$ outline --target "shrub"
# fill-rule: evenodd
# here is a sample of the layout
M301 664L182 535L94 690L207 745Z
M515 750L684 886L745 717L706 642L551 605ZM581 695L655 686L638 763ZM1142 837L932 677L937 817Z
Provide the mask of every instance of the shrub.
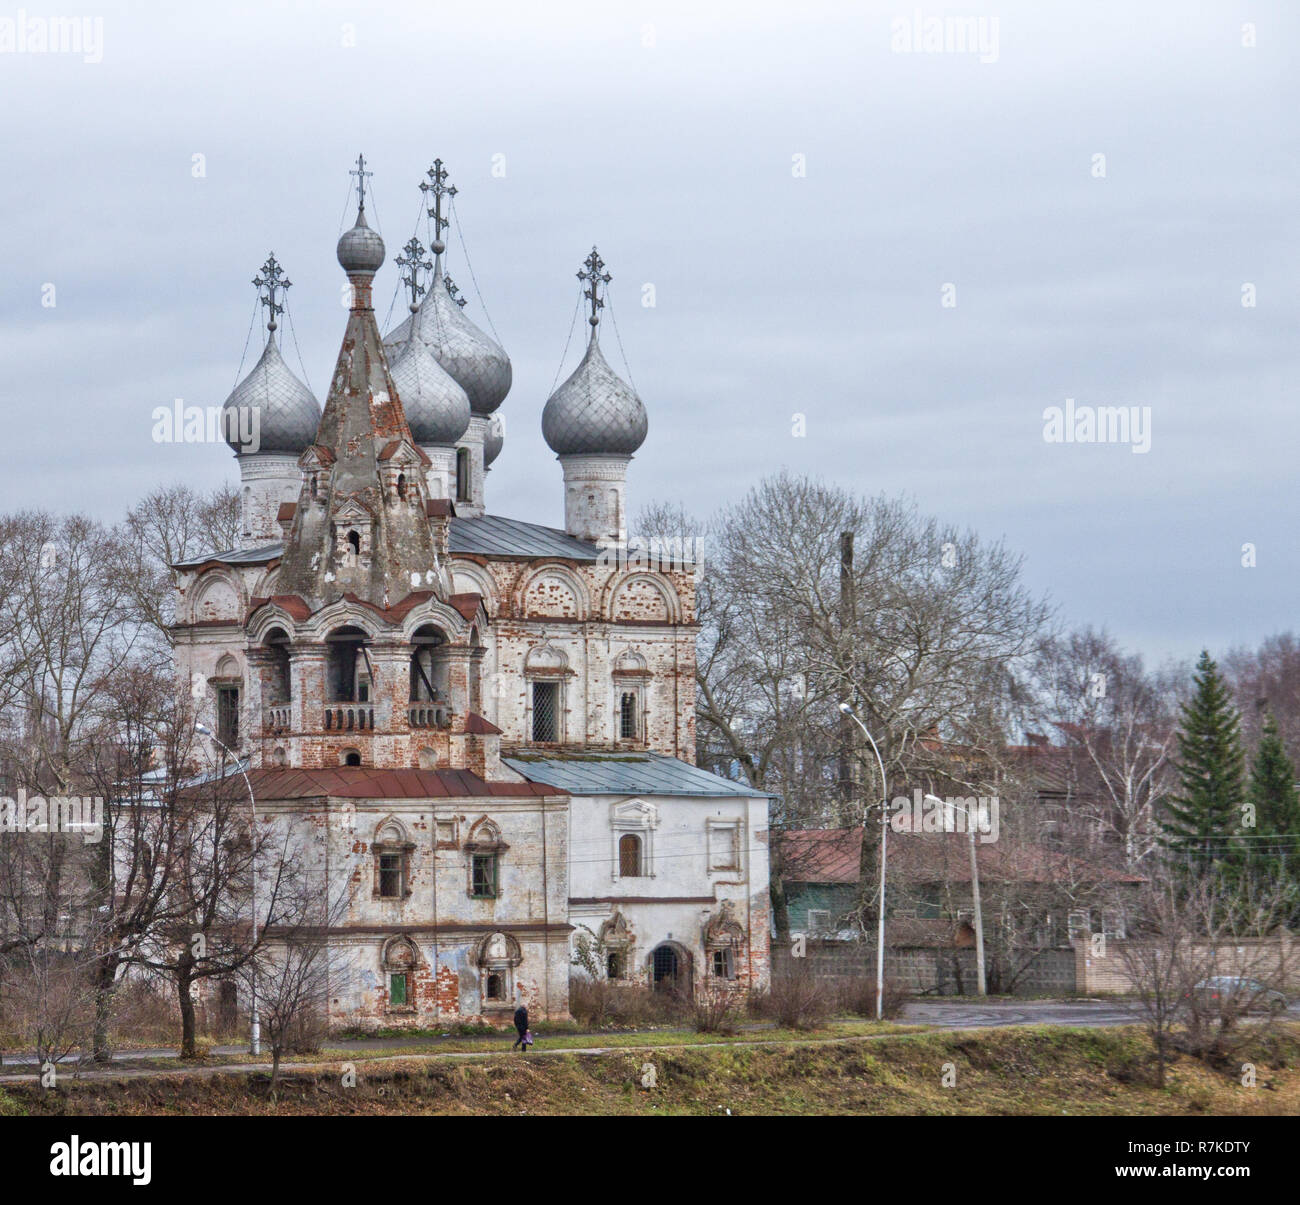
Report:
M848 979L840 980L837 989L837 1007L839 1011L874 1019L876 1015L876 983L874 977L856 976ZM894 1018L900 1014L908 995L894 980L886 978L884 985L883 1007L882 1014L885 1019Z
M684 1021L688 1011L685 1001L676 993L654 990L644 985L612 982L606 979L575 975L570 979L570 1012L578 1023L593 1029L626 1028L667 1025Z
M790 973L773 977L771 987L761 1002L763 1013L782 1027L799 1030L813 1029L825 1022L835 1010L837 1001L833 982L819 980L806 965Z
M725 983L707 982L691 1003L691 1013L695 1031L702 1033L734 1034L739 1026L739 1010L740 1000L734 991Z

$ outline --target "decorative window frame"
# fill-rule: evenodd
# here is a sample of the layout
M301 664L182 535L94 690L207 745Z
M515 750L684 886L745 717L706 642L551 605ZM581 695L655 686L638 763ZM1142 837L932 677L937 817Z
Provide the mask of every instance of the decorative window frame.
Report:
M648 743L647 700L647 685L651 677L643 656L634 649L627 649L616 659L612 672L612 737L615 744L643 746ZM634 701L634 734L630 737L624 736L622 730L622 702L624 694L632 694Z
M496 1012L512 1012L516 1006L515 970L522 962L522 951L517 939L505 932L498 931L489 934L481 940L475 953L474 963L479 975L480 1009L485 1014ZM489 1000L486 993L488 978L493 973L502 978L503 992L502 999Z
M611 849L611 882L622 882L619 842L622 836L632 834L640 836L642 842L641 875L635 877L637 881L656 878L655 845L655 834L660 822L659 810L655 805L642 800L633 799L612 805L610 815Z
M409 838L405 825L394 816L389 815L377 824L371 846L372 860L372 898L381 901L403 903L412 896L411 873L411 856L417 846ZM383 855L396 855L400 857L401 891L398 896L382 895L380 889L381 881L380 860Z
M386 1012L396 1014L413 1014L417 1012L415 996L415 975L420 963L419 949L409 937L401 935L387 939L380 950L380 962L384 991L388 994ZM391 998L392 975L404 975L406 982L406 999L403 1004L393 1005Z
M567 680L576 676L566 653L547 641L530 649L525 658L524 674L525 682L525 703L524 732L527 743L544 747L565 744L568 738L567 706L568 702ZM534 687L538 683L552 683L556 684L555 701L555 741L537 741L533 739Z
M466 891L470 899L501 899L501 857L510 847L502 838L499 827L490 818L483 816L472 826L462 846L465 853ZM474 893L474 856L491 856L494 860L493 895L483 895Z

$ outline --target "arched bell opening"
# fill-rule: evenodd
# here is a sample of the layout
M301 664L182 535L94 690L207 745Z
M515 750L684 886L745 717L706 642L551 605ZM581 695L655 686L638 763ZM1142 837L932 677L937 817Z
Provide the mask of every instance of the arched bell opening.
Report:
M327 655L326 692L328 702L369 702L372 696L372 670L367 650L369 642L365 632L358 627L347 625L334 630L326 637Z
M412 636L412 650L410 656L410 689L409 698L412 703L448 703L450 694L450 647L446 634L434 625L426 624L418 628Z

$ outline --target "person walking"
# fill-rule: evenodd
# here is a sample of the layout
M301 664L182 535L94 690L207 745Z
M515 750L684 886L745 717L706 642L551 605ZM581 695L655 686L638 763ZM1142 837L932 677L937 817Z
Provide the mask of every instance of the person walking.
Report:
M521 1049L525 1055L528 1049L529 1019L527 1008L521 1004L514 1013L513 1020L517 1033L517 1038L511 1049Z

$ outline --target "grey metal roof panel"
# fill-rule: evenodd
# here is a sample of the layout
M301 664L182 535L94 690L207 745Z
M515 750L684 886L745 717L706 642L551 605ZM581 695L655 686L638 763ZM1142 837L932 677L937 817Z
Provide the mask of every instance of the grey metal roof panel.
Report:
M475 554L487 556L558 557L584 561L596 561L601 551L597 545L569 536L561 530L499 516L485 515L480 517L453 517L450 522L449 549L451 553Z
M453 517L450 522L449 549L451 553L538 558L543 557L558 557L581 561L596 561L602 552L597 545L569 536L562 530L500 516L486 515L479 517ZM262 564L283 555L283 543L274 543L251 549L237 549L203 554L175 563L176 568L195 567L210 561L232 564Z
M772 797L745 784L726 779L673 757L651 752L643 754L581 754L546 756L522 755L502 757L503 762L528 779L563 789L574 795L632 794L741 797L754 798Z
M174 563L173 568L195 567L213 561L229 564L263 564L280 557L283 552L283 542L278 542L248 549L236 549L202 554L198 556Z

